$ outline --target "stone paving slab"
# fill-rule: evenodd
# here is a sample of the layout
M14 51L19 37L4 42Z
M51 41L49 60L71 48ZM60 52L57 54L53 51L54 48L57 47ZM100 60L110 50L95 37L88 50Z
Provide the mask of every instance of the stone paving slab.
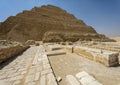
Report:
M66 78L66 79L68 83L68 85L82 85L78 82L80 81L76 81L78 80L73 76L71 75L67 75Z
M51 56L60 55L66 54L66 52L62 50L55 50L57 51L53 51L47 52L47 56Z
M76 76L78 78L82 85L104 85L100 83L94 78L86 72L84 71L77 73Z
M15 59L3 68L0 71L0 85L57 85L57 83L55 77L53 73L53 71L49 62L47 55L46 55L44 47L41 45L39 46L33 46L31 47L27 50L21 55L20 55Z

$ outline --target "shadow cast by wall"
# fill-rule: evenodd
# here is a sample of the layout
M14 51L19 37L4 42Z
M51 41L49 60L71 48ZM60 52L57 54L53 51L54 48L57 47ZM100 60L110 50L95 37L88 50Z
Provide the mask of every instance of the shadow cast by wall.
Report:
M0 71L2 69L10 63L14 61L17 57L23 54L27 49L26 49L21 52L13 56L12 56L6 60L1 63L0 64Z

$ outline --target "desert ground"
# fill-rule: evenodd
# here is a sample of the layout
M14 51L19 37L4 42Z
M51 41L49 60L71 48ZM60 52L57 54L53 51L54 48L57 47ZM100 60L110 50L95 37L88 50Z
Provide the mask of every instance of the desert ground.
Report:
M114 37L110 38L113 39L117 41L118 42L120 42L120 37Z

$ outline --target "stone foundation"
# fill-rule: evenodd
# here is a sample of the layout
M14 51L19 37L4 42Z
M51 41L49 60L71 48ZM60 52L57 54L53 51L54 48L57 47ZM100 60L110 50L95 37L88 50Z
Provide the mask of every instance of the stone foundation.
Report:
M119 53L117 52L108 51L104 50L97 49L85 47L81 47L77 46L79 47L76 46L74 49L74 52L78 53L83 56L89 59L93 60L97 62L99 62L105 65L106 66L114 66L119 64L119 58L118 60Z
M51 56L60 55L66 54L66 52L62 50L56 50L58 51L53 51L47 52L47 56Z
M48 46L47 50L50 51L59 50L63 48L61 45L48 45Z

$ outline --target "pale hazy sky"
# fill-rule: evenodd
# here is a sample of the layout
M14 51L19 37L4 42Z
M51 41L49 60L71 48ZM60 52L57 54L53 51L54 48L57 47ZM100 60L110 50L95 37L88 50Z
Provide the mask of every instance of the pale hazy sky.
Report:
M0 22L2 22L7 19L7 17L16 15L18 13L23 11L24 10L29 10L35 6L40 6L49 4L53 5L58 6L66 10L67 10L67 12L74 14L78 19L82 19L87 25L91 25L98 33L106 34L108 36L120 36L120 0L0 0Z

